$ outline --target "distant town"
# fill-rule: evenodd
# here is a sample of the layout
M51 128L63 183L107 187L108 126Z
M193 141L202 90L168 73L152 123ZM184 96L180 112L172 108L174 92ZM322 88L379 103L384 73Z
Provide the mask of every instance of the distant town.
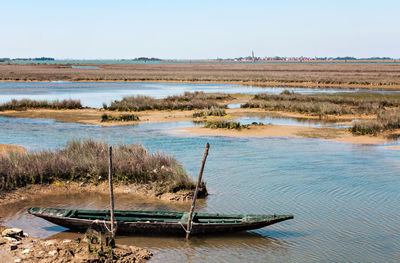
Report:
M383 60L387 61L392 60L400 60L395 58L387 57L378 57L358 58L350 56L340 57L306 57L302 56L298 57L283 57L279 56L267 57L256 57L253 52L253 56L249 56L233 58L200 59L163 59L151 57L141 57L130 59L57 59L50 57L26 58L0 58L0 62L37 62L56 61L54 60L63 61L73 61L77 60L82 61L88 60L93 61L99 61L99 63L102 61L136 61L146 62L169 61L198 61L221 62L272 62L276 61L289 62L302 62L325 61L367 61L376 61Z

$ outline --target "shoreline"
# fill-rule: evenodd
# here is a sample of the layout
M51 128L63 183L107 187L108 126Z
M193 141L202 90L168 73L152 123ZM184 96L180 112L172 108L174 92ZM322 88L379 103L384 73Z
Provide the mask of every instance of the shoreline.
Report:
M285 137L292 138L296 137L325 139L343 142L361 144L380 144L390 142L390 140L385 138L387 133L380 134L379 136L367 136L369 135L357 136L352 134L344 128L331 128L265 124L261 126L252 126L248 129L237 130L221 129L215 129L200 127L177 128L172 130L180 130L180 133L189 133L196 135L229 136L236 137ZM187 110L163 111L147 111L133 112L140 117L140 121L117 122L119 121L101 122L101 115L105 113L113 115L117 115L125 112L106 111L101 109L52 110L42 109L35 109L24 111L8 111L0 112L0 116L28 118L39 118L52 119L58 122L63 122L76 123L90 125L99 125L105 127L132 125L146 123L177 122L182 121L201 121L213 119L211 116L205 119L201 118L193 118L194 111ZM299 119L313 121L320 121L319 117L315 116L296 113L276 111L267 111L260 109L250 109L235 108L226 110L227 115L220 118L224 120L234 120L249 116L260 117L271 117ZM351 124L351 119L362 119L367 120L373 118L373 116L342 115L344 116L329 116L321 121L332 121L343 124ZM181 131L186 129L186 132Z
M16 79L12 80L4 79L0 79L0 82L58 82L86 83L90 82L97 83L111 83L115 82L120 83L160 83L191 84L189 83L198 84L234 84L248 86L267 87L274 87L307 88L311 89L315 88L328 89L354 89L377 90L400 91L400 84L373 84L351 83L328 83L320 82L298 81L242 81L228 80L224 81L212 80L172 80L158 79L136 80L112 79L114 80L99 80L95 79L77 80L49 79L45 80L25 79L26 80Z
M382 136L355 136L344 129L336 128L322 128L298 126L280 125L264 125L262 126L252 126L248 129L237 130L229 129L216 129L200 127L196 127L176 128L175 131L182 134L188 134L204 136L217 136L240 137L274 137L297 138L308 138L323 139L354 144L382 144L389 141Z
M87 183L67 182L57 181L51 184L37 184L29 185L5 192L0 192L0 206L7 205L25 200L39 198L39 197L55 195L59 193L64 193L73 194L85 192L107 194L109 193L109 187L107 183L96 185ZM114 184L114 194L124 194L136 196L142 198L151 199L155 201L168 202L179 202L183 203L191 201L193 198L193 191L186 190L184 191L179 191L175 193L171 193L167 192L162 194L158 194L152 184L129 184L125 185L121 184ZM206 197L198 197L199 199L203 199Z
M68 262L107 262L110 252L100 253L96 253L90 252L88 248L91 247L98 251L104 252L101 248L105 245L104 241L100 244L90 241L90 235L97 237L96 231L92 234L88 233L82 234L82 238L72 240L60 238L46 239L31 237L21 229L17 228L10 228L0 225L0 254L1 262L41 262L45 263ZM122 245L116 244L112 250L113 262L145 262L150 259L153 255L149 250L135 246Z
M20 153L24 153L26 152L26 148L22 146L16 145L4 144L0 144L0 155L4 154L11 151L14 152Z

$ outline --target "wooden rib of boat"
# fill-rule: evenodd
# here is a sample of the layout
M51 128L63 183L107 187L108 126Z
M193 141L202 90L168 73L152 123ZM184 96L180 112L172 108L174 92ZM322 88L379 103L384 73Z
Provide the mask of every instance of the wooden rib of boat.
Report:
M189 218L189 213L185 212L151 211L132 211L116 210L114 214L117 225L117 233L121 234L144 233L165 233L177 235L182 235L186 234L185 228ZM264 215L242 214L232 215L201 213L193 213L191 235L253 230L290 219L293 219L293 215ZM110 210L94 210L60 209L33 207L28 209L28 213L72 230L85 231L89 228L101 230L105 227L110 227Z

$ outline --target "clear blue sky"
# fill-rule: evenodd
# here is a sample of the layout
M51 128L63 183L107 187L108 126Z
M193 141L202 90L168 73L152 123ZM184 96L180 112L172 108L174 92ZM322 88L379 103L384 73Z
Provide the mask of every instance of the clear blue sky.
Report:
M196 59L236 57L250 55L253 49L256 56L349 56L364 57L379 56L400 57L400 0L273 0L222 1L200 0L196 1L158 0L107 0L0 0L0 57L31 57L48 56L58 58L132 58L142 56L179 59Z

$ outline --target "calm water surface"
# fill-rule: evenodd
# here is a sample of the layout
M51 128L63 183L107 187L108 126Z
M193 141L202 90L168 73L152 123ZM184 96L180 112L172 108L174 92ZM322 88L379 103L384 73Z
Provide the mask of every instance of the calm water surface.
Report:
M314 89L296 88L274 87L258 87L229 84L200 84L184 83L180 84L174 83L131 83L111 82L107 83L95 82L76 82L55 81L51 82L0 82L0 104L15 99L27 98L41 100L45 100L80 99L84 106L101 108L103 103L109 103L114 100L121 99L125 96L134 95L143 95L161 98L171 95L178 95L183 94L186 90L191 92L198 91L211 92L232 93L255 94L262 92L266 92L272 94L280 94L284 89L304 94L323 93L352 92L359 91L352 89ZM380 93L389 93L389 91L372 91ZM390 93L396 93L391 90Z
M193 177L197 175L205 143L210 142L211 148L204 175L210 194L207 199L199 203L199 211L226 213L291 213L295 215L295 219L254 231L224 236L195 237L188 242L181 238L143 236L119 237L118 242L146 247L154 253L153 262L359 262L400 262L400 211L399 207L400 193L400 151L386 148L387 145L355 145L324 140L303 138L241 138L180 135L170 129L194 125L189 122L164 123L129 126L105 127L55 122L51 120L8 118L0 117L0 142L25 146L30 150L61 147L69 140L77 136L83 139L90 138L114 144L121 143L141 143L151 151L162 151L172 155L179 160ZM107 196L83 193L78 195L66 195L29 201L22 201L18 204L1 209L0 215L6 224L21 227L38 237L72 237L76 235L45 221L26 214L26 208L34 205L43 206L105 209L108 202ZM117 209L147 209L188 210L188 204L169 204L153 202L132 196L116 195Z

